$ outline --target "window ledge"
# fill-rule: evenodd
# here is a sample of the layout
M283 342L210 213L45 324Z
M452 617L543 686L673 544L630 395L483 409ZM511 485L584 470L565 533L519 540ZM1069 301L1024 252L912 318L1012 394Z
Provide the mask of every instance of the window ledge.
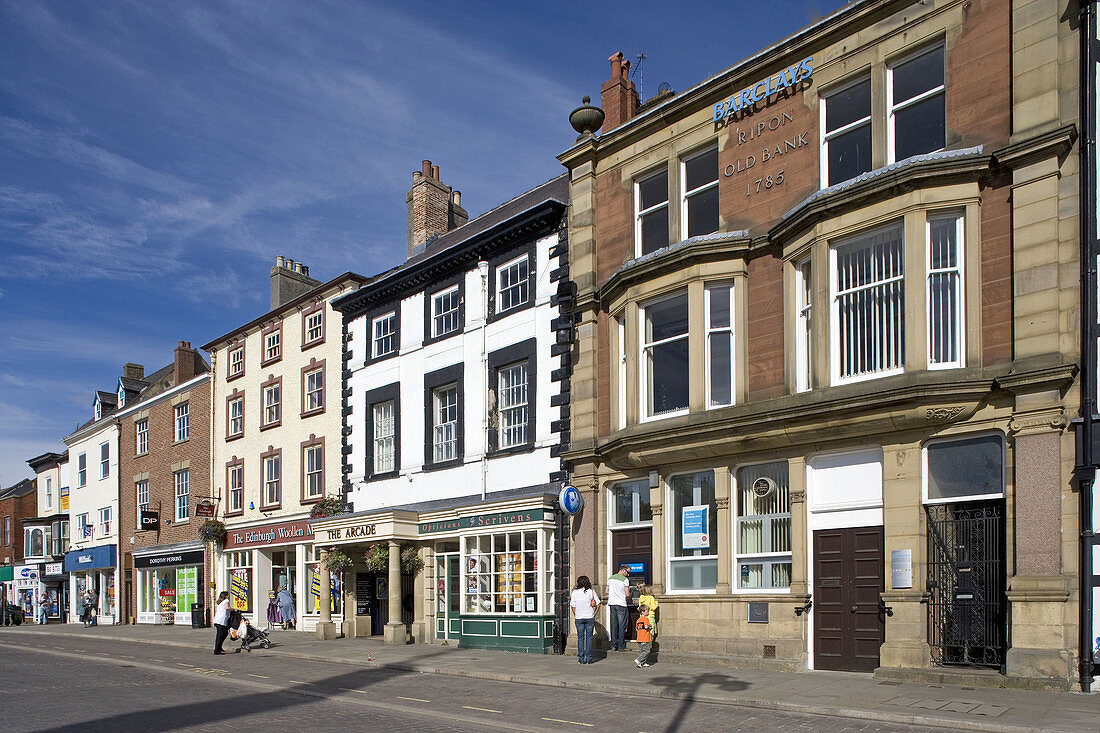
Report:
M186 438L181 440L173 441L172 446L177 446L186 443L190 441L190 438Z
M279 362L282 358L280 353L280 355L267 360L263 360L259 363L261 367L265 367Z
M300 418L306 418L322 414L326 411L324 406L300 413Z
M389 471L389 472L367 475L361 478L364 482L379 481L389 479L395 479L400 477L400 470Z
M304 343L301 346L301 351L306 351L321 345L325 343L325 338L320 338L310 342Z
M246 372L242 371L232 375L228 375L226 378L226 382L230 382L244 377Z
M458 457L458 458L443 462L435 463L426 463L422 468L424 472L443 470L456 467L463 465L463 457Z
M225 442L229 442L233 441L238 440L244 437L244 432L231 435L225 437Z
M273 422L261 426L260 429L261 432L281 426L281 420Z

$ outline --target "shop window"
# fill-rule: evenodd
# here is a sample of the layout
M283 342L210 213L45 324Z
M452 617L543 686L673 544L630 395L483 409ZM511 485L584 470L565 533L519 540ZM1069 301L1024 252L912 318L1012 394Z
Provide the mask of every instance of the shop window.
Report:
M612 520L613 525L649 524L652 520L652 512L650 500L650 488L648 479L643 479L613 484L610 489Z
M811 259L807 257L795 264L795 275L796 305L796 343L795 348L796 390L800 392L809 390L812 386L812 278Z
M139 420L135 424L135 433L136 455L142 455L148 452L148 418Z
M734 337L732 313L733 288L730 283L708 286L705 291L707 381L708 406L713 407L726 406L734 404Z
M320 550L315 547L306 547L306 554L307 596L305 610L306 614L319 614L320 602L321 574L318 567L318 562L320 558ZM342 573L329 572L330 590L330 613L339 613L341 597L342 581Z
M649 417L686 410L688 406L689 377L688 362L688 298L686 290L651 303L643 307L642 333L642 354L644 386L645 414Z
M174 473L175 522L184 522L189 520L189 469L184 469Z
M529 302L530 298L530 274L529 257L527 253L498 267L496 271L497 289L495 301L495 313L499 314L519 307Z
M681 217L684 239L717 232L719 226L718 151L716 146L681 160L681 174L684 192L682 200Z
M109 443L104 443L100 445L100 478L109 478L109 464L110 456Z
M673 591L705 591L715 589L717 582L717 511L713 471L708 471L671 477L668 482L668 510L667 515L670 531L668 590Z
M397 348L397 314L395 310L372 319L371 326L372 335L371 342L371 359L378 359L395 353Z
M243 493L244 479L243 474L244 468L243 461L238 460L227 465L227 488L228 500L227 513L239 513L243 511Z
M986 434L978 436L931 441L924 447L923 458L924 499L926 503L942 503L1003 498L1005 489L1004 437L999 434Z
M871 81L869 75L821 98L821 127L823 131L821 159L822 185L829 186L848 180L872 169L871 92Z
M184 441L189 439L189 404L185 402L174 407L174 441L179 442Z
M642 256L663 248L669 245L668 176L667 168L645 178L635 181L635 224L636 256Z
M539 570L539 530L529 530L467 537L463 538L463 561L465 570L464 607L466 614L534 614L546 611L540 608Z
M737 505L735 540L735 570L737 587L743 590L770 589L786 589L790 586L792 566L791 545L791 513L788 470L788 464L784 461L740 467L737 472L735 488Z
M888 162L895 162L916 155L937 151L945 147L946 116L945 103L945 62L943 46L937 46L918 53L887 67L888 147Z
M963 224L964 220L961 214L930 216L927 222L927 286L928 350L929 368L947 368L964 366L963 347L964 342L963 315L963 269L962 260Z
M87 486L87 460L85 452L77 455L77 487L80 488Z
M246 613L251 612L252 572L252 554L250 550L227 552L227 582L229 589L232 607Z
M905 367L905 343L904 250L901 222L836 244L832 251L834 266L833 295L833 370L834 382L840 383L897 373Z

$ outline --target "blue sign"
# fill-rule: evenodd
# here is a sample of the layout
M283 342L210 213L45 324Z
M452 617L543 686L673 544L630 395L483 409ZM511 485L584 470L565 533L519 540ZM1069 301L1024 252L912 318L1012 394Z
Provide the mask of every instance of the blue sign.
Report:
M64 565L65 572L71 572L102 568L115 568L117 555L116 545L112 544L90 548L83 550L76 550L68 552L65 556Z
M682 508L682 546L684 550L703 549L709 549L710 545L709 538L709 505L698 505L694 506L687 506Z
M628 567L631 575L645 576L645 563L641 562L637 562L635 563L627 563L627 567Z
M793 90L797 84L810 78L813 72L811 56L769 78L759 81L735 94L725 101L714 106L713 121L718 122L730 114L739 112L744 109L754 110L756 105L767 100L774 95L784 90Z
M580 512L583 507L584 502L579 490L570 485L566 485L561 490L558 497L560 506L565 513L572 516Z

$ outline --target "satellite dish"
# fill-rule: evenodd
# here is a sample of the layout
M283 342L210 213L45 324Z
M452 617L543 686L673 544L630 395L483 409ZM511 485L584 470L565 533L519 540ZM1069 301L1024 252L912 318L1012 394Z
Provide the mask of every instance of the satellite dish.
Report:
M772 479L768 477L760 477L753 482L751 489L754 495L759 499L763 499L769 496L776 490L777 486L776 482Z

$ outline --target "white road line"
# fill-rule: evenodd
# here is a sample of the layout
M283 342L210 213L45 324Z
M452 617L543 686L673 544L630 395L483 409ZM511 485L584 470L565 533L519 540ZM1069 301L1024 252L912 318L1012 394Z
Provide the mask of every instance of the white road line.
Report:
M429 700L416 698L408 697L397 696L397 700L398 699L413 701L425 703L430 703L431 701Z
M339 688L340 690L348 692L351 692L363 694L367 694L367 692L363 690L354 689L346 688Z
M583 726L588 727L593 727L594 724L592 724L581 722L571 721L560 719L555 719L551 718L543 717L543 720L547 721L570 724Z
M300 681L292 680L287 680L291 683L295 684L308 685L312 686L313 683L304 682Z
M488 709L470 706L463 705L462 707L465 709L475 710L483 712L498 713L503 712L499 710Z
M248 672L248 676L260 678L267 679L270 677L268 676L249 673Z

